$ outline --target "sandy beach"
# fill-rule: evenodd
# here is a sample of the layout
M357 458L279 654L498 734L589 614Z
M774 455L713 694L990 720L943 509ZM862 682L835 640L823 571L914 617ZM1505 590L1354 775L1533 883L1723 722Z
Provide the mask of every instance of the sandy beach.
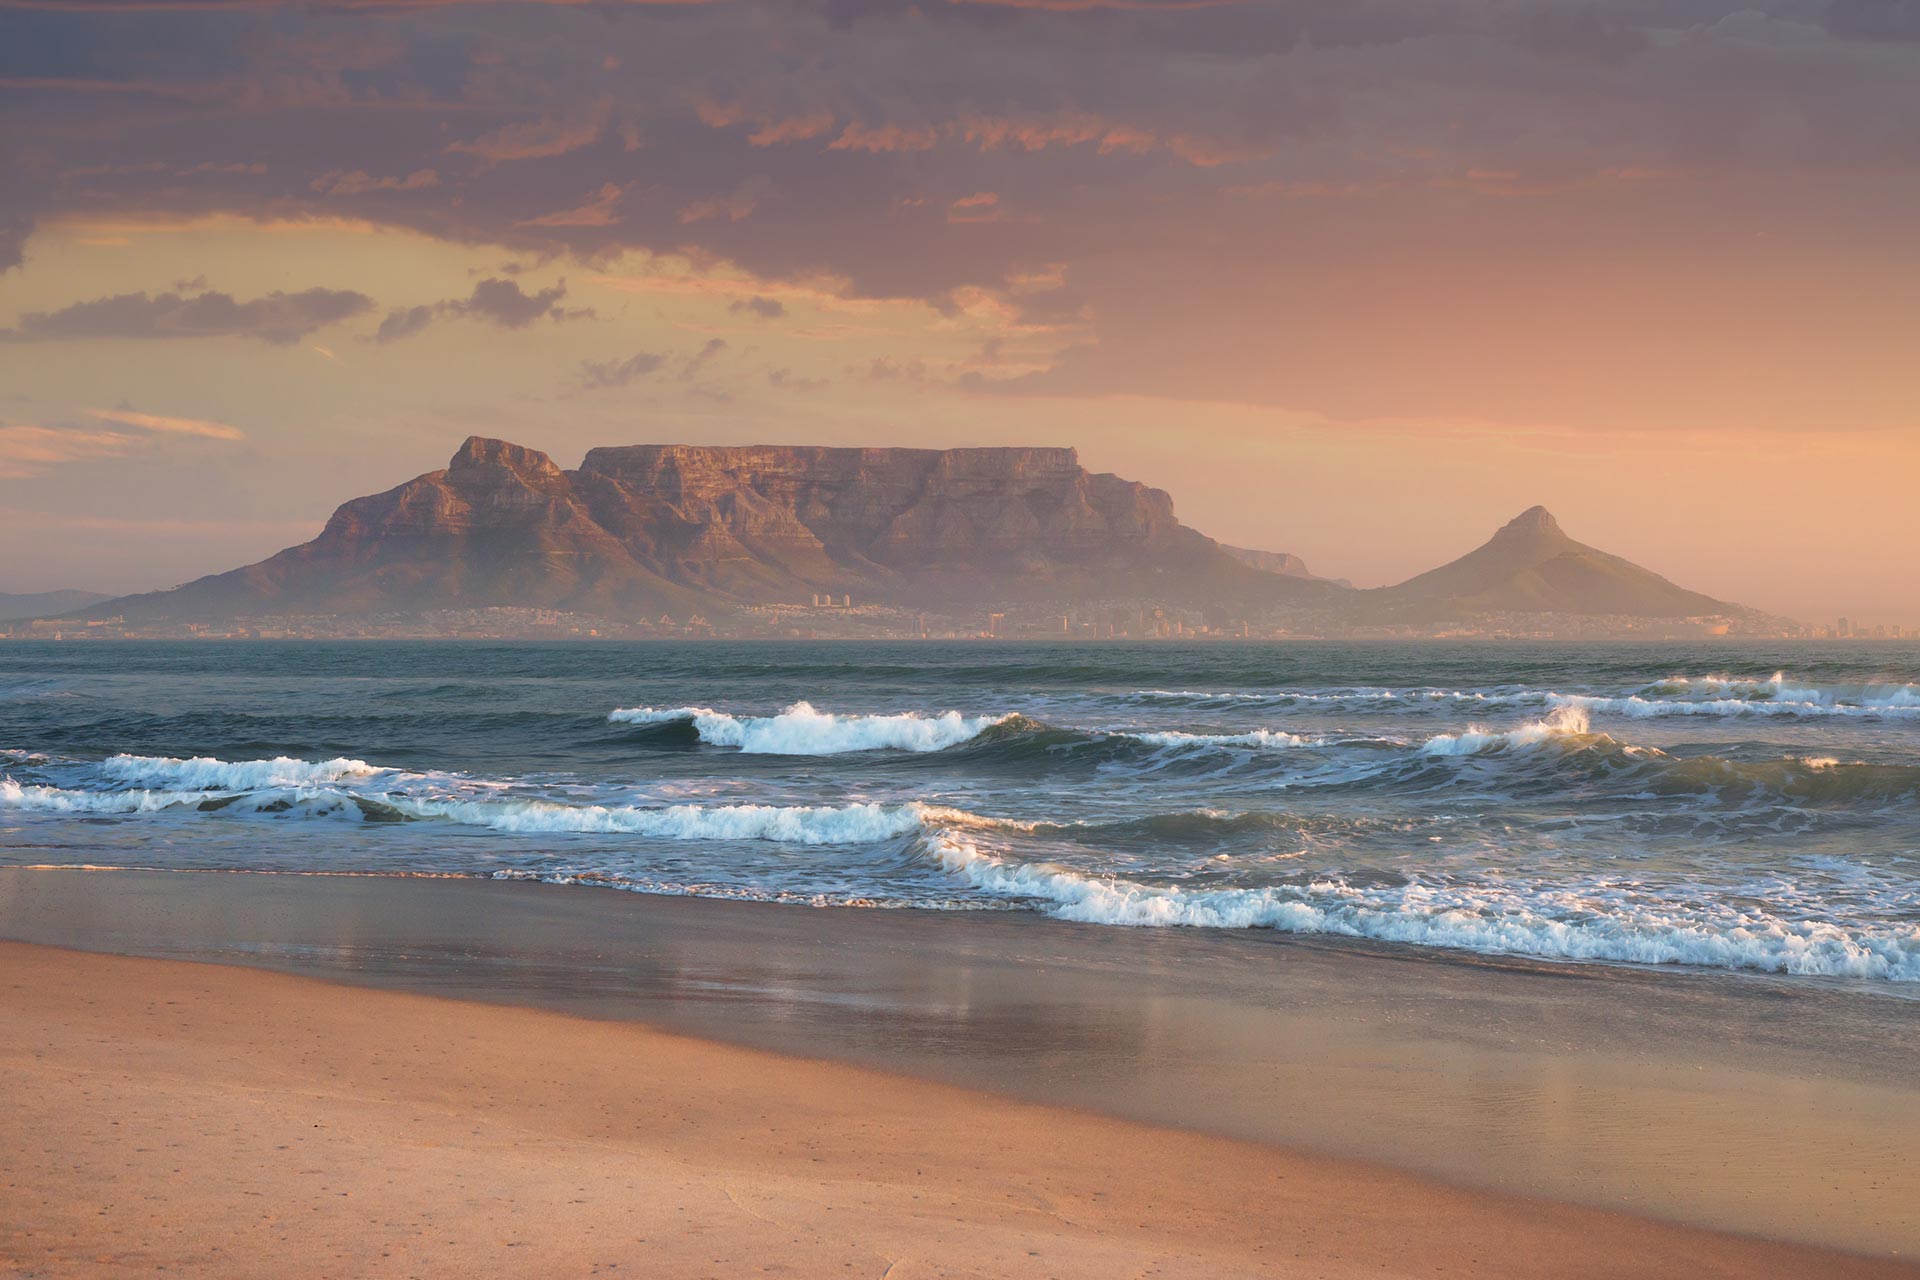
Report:
M0 1057L9 1081L0 1265L21 1276L183 1273L208 1276L726 1274L914 1276L1387 1275L1868 1277L1915 1274L1907 1265L1666 1225L1603 1211L1452 1188L1390 1170L1028 1104L880 1072L762 1053L620 1024L340 985L232 967L97 955L0 943Z

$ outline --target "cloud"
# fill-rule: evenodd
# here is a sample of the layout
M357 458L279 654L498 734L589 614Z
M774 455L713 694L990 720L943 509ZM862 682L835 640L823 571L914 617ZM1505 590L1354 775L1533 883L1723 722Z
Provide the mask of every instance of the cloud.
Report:
M679 376L684 380L691 380L704 370L729 344L723 339L711 338L700 350L689 357Z
M930 126L867 125L851 122L834 141L828 145L828 150L860 151L874 153L928 151L938 145L938 132Z
M440 177L435 170L429 168L415 169L404 177L374 177L364 170L345 171L333 170L313 180L309 189L331 196L355 196L377 191L419 191L440 185Z
M40 424L0 423L0 479L29 479L61 466L118 458L146 449L168 436L227 441L244 440L244 432L223 422L145 414L125 408L87 410L88 417L135 429L130 431L65 424L46 425Z
M448 303L438 303L391 310L382 320L372 340L379 344L385 344L411 336L425 329Z
M142 413L123 408L109 409L91 409L87 411L94 418L157 433L187 435L219 440L234 441L245 439L245 433L236 427L216 421L163 416Z
M523 328L556 312L558 302L565 297L567 291L565 281L530 294L524 291L517 281L489 278L479 282L462 309L464 314L488 320L507 328Z
M756 295L752 297L734 301L728 306L731 313L749 313L767 319L776 319L787 315L785 304L776 298Z
M592 311L567 311L558 306L567 293L566 281L529 293L515 280L489 277L478 282L469 297L391 310L382 321L372 340L378 344L386 344L418 334L439 317L466 317L482 320L510 329L523 329L544 318L559 320L591 317Z
M468 247L483 261L678 254L753 293L794 301L783 286L828 278L840 303L912 298L940 307L948 325L1022 330L1020 369L1057 368L1019 390L1224 396L1330 411L1381 407L1333 384L1393 391L1391 409L1487 413L1488 384L1465 379L1450 336L1470 322L1483 346L1538 345L1543 328L1511 300L1552 275L1588 351L1602 325L1635 342L1615 294L1668 297L1684 264L1712 260L1687 305L1646 312L1681 381L1704 385L1717 348L1763 313L1811 347L1882 351L1886 317L1865 307L1837 327L1809 308L1738 301L1789 296L1838 257L1889 264L1888 296L1908 285L1912 185L1920 178L1920 42L1914 0L1687 0L1675 7L1624 0L1269 0L1190 6L1050 0L1024 7L922 0L822 0L814 4L544 7L531 40L513 6L477 5L425 18L395 5L278 5L269 22L231 14L177 15L165 75L197 96L152 97L156 51L138 29L81 7L9 16L47 57L7 92L9 126L0 136L0 266L16 258L27 227L84 219L358 216ZM1441 292L1418 282L1468 260L1485 268L1478 281L1449 280L1462 324L1433 319ZM464 311L432 303L380 321L387 342ZM267 173L179 175L210 157L270 161ZM1018 281L1064 267L1075 287L1036 295ZM886 348L898 362L921 355L946 371L954 353ZM1643 383L1641 413L1680 412ZM1310 292L1318 319L1305 325L1296 291ZM1902 374L1845 384L1908 387ZM1360 359L1393 374L1357 377ZM836 354L834 369L876 353Z
M736 222L746 218L776 194L774 184L764 175L756 175L738 186L729 195L690 202L681 208L677 219L684 225L715 219L722 219Z
M596 228L611 227L621 220L615 209L625 193L626 187L609 181L601 187L594 197L581 205L519 220L514 225L521 228Z
M555 157L590 146L601 138L612 117L614 104L610 97L603 97L575 115L568 117L549 117L506 125L471 140L452 143L445 149L449 152L471 154L493 163Z
M780 368L769 371L767 379L769 385L777 389L805 392L819 389L829 385L829 380L798 375L789 368Z
M16 341L106 338L135 339L164 339L249 337L275 345L292 345L318 329L371 312L376 304L372 298L354 291L314 288L292 293L277 292L243 302L217 290L189 296L172 291L151 296L144 292L122 294L74 304L56 311L25 313L14 330L0 330L0 339Z
M139 437L115 431L52 427L33 424L0 424L0 479L25 479L37 476L56 466L120 456L139 446Z
M582 361L583 385L590 390L625 386L636 379L654 373L665 364L667 357L663 354L640 352L622 361Z

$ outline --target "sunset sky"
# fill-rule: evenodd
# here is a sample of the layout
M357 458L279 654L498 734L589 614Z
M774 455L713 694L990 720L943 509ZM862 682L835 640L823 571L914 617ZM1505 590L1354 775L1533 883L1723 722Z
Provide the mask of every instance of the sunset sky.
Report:
M1377 586L1464 552L1521 509L1544 502L1570 533L1712 594L1805 618L1920 623L1920 4L1913 0L1537 3L1532 0L1127 0L822 0L818 3L272 3L260 0L0 0L0 590L155 588L237 565L313 535L336 503L437 467L468 433L506 436L574 465L590 445L655 441L901 445L1076 444L1086 464L1169 488L1186 521L1229 542L1302 554L1316 571Z

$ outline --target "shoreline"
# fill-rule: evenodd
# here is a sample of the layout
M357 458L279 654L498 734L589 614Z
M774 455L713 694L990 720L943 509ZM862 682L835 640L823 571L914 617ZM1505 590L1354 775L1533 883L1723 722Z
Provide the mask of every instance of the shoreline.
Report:
M1914 1276L1914 1264L1674 1226L1620 1213L1448 1186L1379 1166L1139 1124L851 1066L739 1048L638 1025L360 987L228 965L129 957L0 942L0 1058L13 1082L0 1261L28 1276L111 1275L164 1267L212 1276L254 1275L267 1256L283 1275L530 1274L706 1275L775 1266L796 1274L1105 1276L1149 1270L1168 1276L1467 1274L1586 1278L1685 1272L1748 1278Z
M1367 1160L1454 1185L1628 1211L1679 1223L1891 1255L1920 1253L1920 1179L1905 1156L1920 1139L1920 1087L1899 1050L1920 1023L1915 1002L1736 977L1479 962L1286 938L1075 925L1017 913L782 912L767 904L609 893L487 880L5 870L0 872L0 937L110 952L211 960L375 988L567 1014L991 1092L1018 1102L1258 1143L1308 1156Z
M1820 990L1854 998L1920 1001L1920 982L1853 975L1794 973L1778 970L1687 961L1640 961L1598 957L1538 954L1515 950L1483 950L1463 945L1407 941L1359 933L1286 929L1263 925L1205 924L1158 925L1065 919L1050 912L1011 905L986 905L962 909L917 902L837 901L630 886L583 875L500 874L455 870L437 871L220 866L173 866L145 863L49 862L0 864L0 873L73 873L428 882L531 886L542 889L597 890L659 900L725 903L730 906L795 908L832 913L1018 917L1042 920L1071 929L1088 928L1147 933L1165 931L1213 936L1253 936L1273 945L1312 948L1363 955L1380 960L1452 965L1573 978L1635 975L1682 981L1751 983L1790 995Z

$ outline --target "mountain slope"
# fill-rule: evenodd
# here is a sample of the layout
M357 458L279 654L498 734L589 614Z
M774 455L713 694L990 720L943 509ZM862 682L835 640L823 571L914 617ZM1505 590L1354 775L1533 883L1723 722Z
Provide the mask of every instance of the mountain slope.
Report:
M115 604L130 620L211 618L292 613L351 615L504 605L544 607L623 617L708 610L746 603L803 602L816 591L934 607L1013 601L1127 597L1268 603L1327 588L1242 565L1216 543L1177 521L1165 492L1082 468L1071 449L992 448L947 450L645 445L591 450L577 471L562 471L543 453L506 442L472 437L444 469L341 506L318 537L254 565Z
M1305 580L1324 580L1311 572L1302 558L1293 554L1250 549L1223 544L1222 549L1239 562L1262 571Z
M74 589L62 589L44 592L13 594L0 592L0 621L6 621L56 616L112 599L106 594Z
M1500 612L1607 614L1647 617L1731 616L1751 611L1678 586L1647 569L1571 539L1544 507L1535 506L1500 528L1487 543L1460 558L1394 586L1365 593L1370 611L1407 617L1432 618Z

